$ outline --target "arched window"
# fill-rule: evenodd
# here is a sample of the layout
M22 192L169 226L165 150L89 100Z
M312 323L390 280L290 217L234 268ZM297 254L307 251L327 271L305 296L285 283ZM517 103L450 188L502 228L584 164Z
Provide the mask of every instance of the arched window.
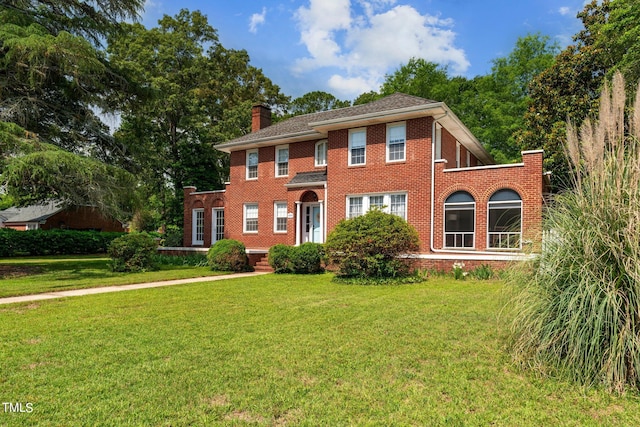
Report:
M473 248L475 239L475 201L471 194L464 191L459 191L450 195L445 201L444 208L445 247L452 248Z
M518 193L509 189L503 189L494 193L491 197L488 204L488 247L498 249L521 249L522 225L522 200Z

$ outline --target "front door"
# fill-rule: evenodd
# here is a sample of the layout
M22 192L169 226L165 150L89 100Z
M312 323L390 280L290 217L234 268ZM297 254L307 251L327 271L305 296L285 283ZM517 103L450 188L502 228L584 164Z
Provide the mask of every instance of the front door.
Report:
M321 205L318 203L311 203L303 205L303 214L304 218L303 225L303 242L323 243L322 222L322 214Z

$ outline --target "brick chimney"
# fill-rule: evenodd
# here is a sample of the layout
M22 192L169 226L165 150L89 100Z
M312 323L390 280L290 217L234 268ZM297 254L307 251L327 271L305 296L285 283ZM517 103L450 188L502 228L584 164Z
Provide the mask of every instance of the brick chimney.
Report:
M271 109L267 106L263 104L255 104L252 108L252 133L271 125Z

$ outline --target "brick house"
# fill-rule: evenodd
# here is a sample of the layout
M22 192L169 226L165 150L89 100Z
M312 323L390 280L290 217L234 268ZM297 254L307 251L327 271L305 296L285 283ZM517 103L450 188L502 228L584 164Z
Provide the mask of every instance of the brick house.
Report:
M271 112L266 106L255 105L252 114L252 133L216 146L220 150L230 154L230 181L222 191L199 191L194 187L184 188L184 247L207 248L221 238L237 239L245 243L253 263L265 256L270 246L279 243L297 245L306 242L322 242L340 220L360 215L375 206L404 218L417 229L421 243L419 258L424 266L449 269L455 260L470 264L499 263L520 258L540 236L544 180L541 150L522 152L522 163L497 165L480 143L444 103L402 94L394 94L367 104L294 117L271 125Z

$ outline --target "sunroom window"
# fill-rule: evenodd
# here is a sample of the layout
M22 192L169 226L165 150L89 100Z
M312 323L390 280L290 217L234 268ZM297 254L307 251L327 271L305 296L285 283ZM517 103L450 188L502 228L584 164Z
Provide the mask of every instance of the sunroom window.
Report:
M522 225L522 200L518 193L509 189L503 189L494 193L491 197L488 204L488 247L498 249L521 249Z
M475 201L471 194L464 191L459 191L450 195L446 200L444 206L445 228L445 247L452 248L473 248L475 235Z

